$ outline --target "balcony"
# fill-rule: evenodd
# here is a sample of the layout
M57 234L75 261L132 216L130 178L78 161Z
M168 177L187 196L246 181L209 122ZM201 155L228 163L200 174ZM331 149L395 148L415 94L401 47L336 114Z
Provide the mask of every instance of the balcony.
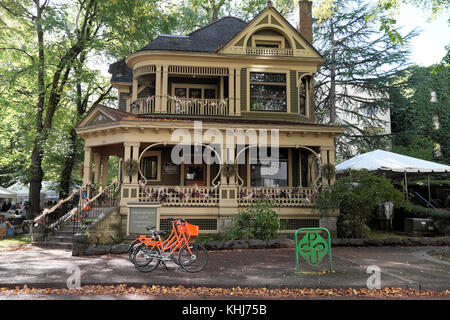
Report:
M277 48L269 48L257 47L255 48L247 48L247 54L254 55L275 56L293 56L294 52L293 53L293 49Z
M229 99L200 99L178 98L167 96L165 96L166 104L166 108L163 107L159 112L156 109L156 102L155 96L150 96L150 97L138 99L134 102L131 109L132 113L140 115L141 114L166 113L168 114L187 115L216 116L225 116L230 115Z

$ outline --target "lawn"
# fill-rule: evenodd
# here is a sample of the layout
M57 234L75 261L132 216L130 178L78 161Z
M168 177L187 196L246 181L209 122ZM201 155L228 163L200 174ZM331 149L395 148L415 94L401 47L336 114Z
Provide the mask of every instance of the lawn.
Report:
M19 248L24 246L30 243L30 237L27 233L23 235L18 235L11 237L6 237L0 240L0 251L7 251Z

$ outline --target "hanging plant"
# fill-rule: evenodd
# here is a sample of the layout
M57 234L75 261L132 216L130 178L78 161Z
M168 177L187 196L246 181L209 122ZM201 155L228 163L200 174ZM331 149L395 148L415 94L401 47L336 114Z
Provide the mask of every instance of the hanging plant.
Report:
M123 165L123 169L126 175L130 176L134 175L138 173L138 163L136 160L128 159L130 160L126 160Z
M223 164L221 167L221 169L225 177L229 178L236 174L237 169L237 165L235 164Z
M334 176L336 172L335 166L333 164L329 163L325 164L323 164L321 168L322 170L322 174L328 179L332 179Z

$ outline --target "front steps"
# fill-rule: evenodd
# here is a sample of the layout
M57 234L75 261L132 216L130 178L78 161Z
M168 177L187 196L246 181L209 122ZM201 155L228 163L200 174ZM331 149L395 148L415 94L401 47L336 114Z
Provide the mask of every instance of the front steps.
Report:
M72 250L74 222L70 221L62 227L59 231L53 232L48 235L45 242L34 243L32 244L43 248L56 249L61 249ZM79 226L79 223L76 224Z

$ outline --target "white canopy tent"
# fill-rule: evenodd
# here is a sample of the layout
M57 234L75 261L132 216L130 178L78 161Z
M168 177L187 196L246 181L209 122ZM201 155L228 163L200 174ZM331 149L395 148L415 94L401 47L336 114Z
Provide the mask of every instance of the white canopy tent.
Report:
M450 173L450 166L407 156L394 153L382 150L374 150L374 151L359 155L341 163L336 166L336 173L338 174L343 173L349 170L358 170L365 169L371 171L378 171L378 172L403 174L405 180L406 192L407 195L407 174L426 174L428 182L428 196L430 202L429 173Z
M5 188L1 187L0 188L0 198L3 199L15 199L17 196L17 194Z
M402 155L382 150L377 150L356 156L348 160L343 162L336 166L336 172L341 173L348 170L357 170L366 169L370 171L379 170L406 173L439 173L450 172L450 166L444 165L437 163L420 159Z
M46 200L56 200L59 198L59 194L55 190L54 184L50 181L43 181L42 183L41 196L41 202L42 202ZM15 193L19 199L23 201L27 201L29 197L29 186L24 185L20 182L17 182L8 188L6 188L10 191Z

